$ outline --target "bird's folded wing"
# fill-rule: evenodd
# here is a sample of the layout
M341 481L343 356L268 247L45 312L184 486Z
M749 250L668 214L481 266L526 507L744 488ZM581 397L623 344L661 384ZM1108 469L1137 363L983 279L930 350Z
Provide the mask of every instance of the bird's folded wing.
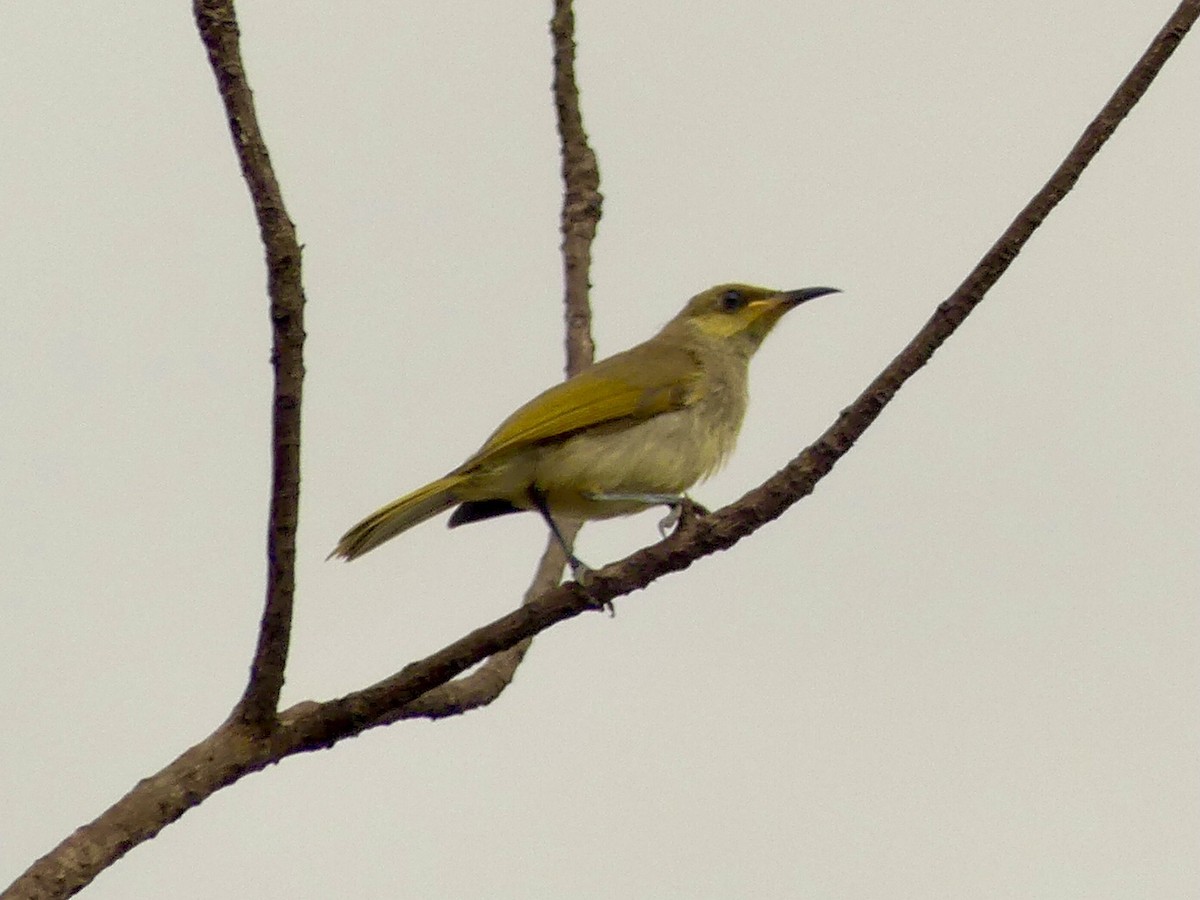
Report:
M574 377L547 390L520 408L501 424L477 453L464 464L464 468L508 452L542 442L564 438L573 433L620 420L641 421L671 410L684 408L694 401L696 384L700 374L699 362L686 349L660 346L653 349L641 345L602 361Z

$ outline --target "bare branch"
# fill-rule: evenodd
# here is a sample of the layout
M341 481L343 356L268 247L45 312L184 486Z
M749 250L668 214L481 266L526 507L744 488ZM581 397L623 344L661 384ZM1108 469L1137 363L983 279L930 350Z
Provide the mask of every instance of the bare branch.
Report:
M550 25L554 46L554 90L561 147L564 198L561 216L562 248L564 271L567 364L566 369L568 376L576 374L591 364L594 356L594 345L591 334L591 312L589 304L591 249L602 210L602 196L599 191L599 171L595 154L589 144L583 125L575 73L574 17L571 0L555 0L555 11Z
M249 680L238 706L238 716L246 725L266 729L273 724L283 683L290 638L295 581L296 533L298 519L300 439L304 333L303 314L305 300L301 279L301 249L284 203L258 122L240 54L238 26L232 0L194 0L194 16L221 94L239 163L250 192L265 249L273 336L272 477L268 530L268 573L265 605Z
M508 687L532 642L531 636L488 658L477 670L468 675L438 686L420 696L412 702L387 712L371 723L371 727L388 724L402 719L421 718L437 719L459 714L490 704ZM565 555L557 542L550 539L523 599L524 606L559 585L566 560Z
M561 171L564 189L561 220L564 296L566 371L568 377L591 365L594 357L594 344L591 333L590 282L591 250L602 208L597 160L584 130L574 67L575 50L572 0L555 0L555 10L550 25L553 48L553 85L562 162ZM489 659L469 675L440 686L403 708L391 710L373 724L380 725L411 717L444 718L490 704L508 687L531 644L531 637ZM523 599L524 605L560 583L566 556L551 535L537 571ZM565 539L572 545L581 527L578 522L559 522Z

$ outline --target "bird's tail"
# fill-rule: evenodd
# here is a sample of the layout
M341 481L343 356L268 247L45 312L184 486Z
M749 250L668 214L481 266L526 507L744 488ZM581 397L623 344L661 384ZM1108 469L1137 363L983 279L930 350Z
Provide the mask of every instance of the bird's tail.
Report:
M460 476L450 475L435 481L379 509L351 528L340 540L329 557L339 557L349 561L362 555L402 532L422 522L460 502L453 492L461 480Z

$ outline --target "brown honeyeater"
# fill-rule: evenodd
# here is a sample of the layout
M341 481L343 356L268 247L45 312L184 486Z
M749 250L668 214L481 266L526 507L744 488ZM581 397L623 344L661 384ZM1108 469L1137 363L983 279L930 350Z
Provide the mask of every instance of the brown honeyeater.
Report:
M687 488L716 471L734 449L747 405L748 361L784 313L811 299L838 291L825 286L783 291L741 284L721 284L697 295L655 335L643 343L605 359L534 397L502 422L476 453L448 474L384 506L347 531L331 555L350 560L453 506L449 527L522 510L538 510L562 545L577 577L585 568L564 543L554 519L587 520L629 515L657 505L670 506L677 517Z

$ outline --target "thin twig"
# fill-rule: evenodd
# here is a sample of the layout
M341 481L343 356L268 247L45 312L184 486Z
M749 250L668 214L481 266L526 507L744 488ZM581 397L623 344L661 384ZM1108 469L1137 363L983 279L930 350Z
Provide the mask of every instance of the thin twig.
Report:
M570 377L591 365L594 355L594 345L591 333L591 310L589 302L591 249L602 210L602 196L599 191L599 171L595 153L590 146L583 124L575 73L574 17L571 0L555 0L555 11L550 25L554 48L554 77L553 84L562 161L561 168L564 190L561 222L567 357L566 371Z
M412 718L440 719L464 713L491 704L509 686L532 643L531 636L490 656L473 672L436 686L405 705L390 709L372 723L372 727ZM560 584L566 558L558 542L550 539L523 599L523 605L527 605Z
M733 504L686 527L683 532L594 573L587 592L572 583L553 590L371 688L326 703L306 702L281 712L276 730L259 735L225 725L156 774L145 779L94 821L79 828L14 882L0 900L67 897L86 886L99 872L221 788L295 753L322 748L356 735L475 664L605 600L639 589L666 572L682 569L701 556L729 546L812 491L813 486L853 444L901 386L952 333L1011 262L1039 224L1068 191L1120 121L1138 101L1200 14L1200 0L1184 0L1054 175L918 335L826 432L778 474Z
M592 364L595 346L591 334L590 279L591 249L601 212L598 165L584 129L575 72L574 20L571 0L556 0L550 27L553 46L553 87L562 162L563 198L561 221L564 291L566 372L569 377ZM477 670L439 686L402 708L389 709L374 725L382 725L410 717L443 718L491 704L511 683L533 640L528 638L486 660ZM537 570L523 599L525 605L560 584L566 558L558 542L549 536ZM558 523L565 539L572 545L581 527L578 522L565 521Z
M234 146L251 195L266 256L273 342L271 359L274 372L272 415L272 472L267 545L268 571L265 604L250 675L235 714L245 725L261 729L272 727L283 683L290 638L295 580L296 537L300 480L300 436L304 338L303 315L305 299L301 279L301 249L285 206L258 122L240 54L238 26L232 0L194 0L194 15L224 104Z

